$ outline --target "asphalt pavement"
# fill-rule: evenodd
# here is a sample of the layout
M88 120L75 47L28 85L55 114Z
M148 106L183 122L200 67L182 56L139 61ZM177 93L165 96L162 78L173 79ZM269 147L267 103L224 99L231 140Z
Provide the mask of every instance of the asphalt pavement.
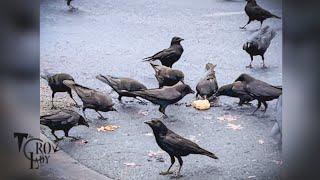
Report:
M185 75L185 82L195 89L196 84L205 74L205 64L209 62L217 64L216 74L219 87L232 82L242 73L247 73L259 79L275 85L282 85L282 21L277 19L268 19L263 24L275 29L277 33L265 55L266 69L262 69L261 57L254 57L253 70L244 67L250 63L250 56L241 49L247 38L261 26L259 22L250 23L245 31L238 28L247 22L247 17L244 12L245 1L209 0L196 1L188 0L138 0L132 1L76 0L71 2L77 9L71 12L63 0L42 0L40 7L40 45L41 70L45 69L54 73L63 72L71 74L79 84L107 93L112 89L94 77L99 74L133 78L142 82L150 89L158 86L153 70L148 63L142 62L142 59L168 47L173 36L178 36L186 39L182 43L185 52L174 67L183 71ZM237 107L238 99L223 97L219 98L218 106L206 111L200 111L185 106L195 99L194 95L188 95L177 104L169 106L166 110L169 118L162 120L168 127L177 133L196 142L202 147L216 154L220 160L214 160L205 156L191 155L183 158L182 179L279 179L281 163L280 150L277 143L271 136L270 132L275 122L275 100L269 103L269 108L264 115L260 110L254 115L249 114L256 108L256 101L251 106ZM59 147L81 164L112 179L169 179L171 176L162 176L158 174L170 166L170 157L157 146L151 130L143 121L161 117L158 107L149 103L147 105L139 104L135 99L123 98L124 104L118 102L115 92L111 93L117 112L102 113L109 120L99 120L94 110L87 110L87 116L90 120L90 128L78 126L72 129L69 135L78 136L89 142L64 140L59 142ZM45 81L40 80L41 96L41 115L50 112L51 92ZM73 103L67 94L57 93L55 104L60 108L72 108L81 113L80 109L73 107ZM281 2L269 0L264 1L258 0L259 5L281 16ZM109 124L121 126L114 131L100 132L96 128ZM51 140L53 137L48 129L41 125L41 129ZM63 132L56 132L60 137ZM173 168L178 169L178 162ZM80 103L80 98L75 99Z

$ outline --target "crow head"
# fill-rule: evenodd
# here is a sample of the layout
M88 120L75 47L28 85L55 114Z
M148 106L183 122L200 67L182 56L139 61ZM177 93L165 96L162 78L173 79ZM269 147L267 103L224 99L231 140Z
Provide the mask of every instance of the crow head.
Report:
M253 81L255 79L253 77L247 74L244 73L240 75L234 82L239 81L248 83L249 82Z
M228 84L228 85L221 86L218 90L214 95L216 97L223 95L228 95L231 90L232 92L232 84Z
M167 133L168 129L159 119L152 119L151 121L143 122L148 125L152 128L152 129L155 135L156 136L162 134L160 135L165 135Z
M89 125L87 121L85 120L83 116L80 116L78 123L78 125L83 125L89 127Z
M184 40L185 39L183 39L179 37L173 37L171 43L171 45L176 44L180 44L180 42Z
M184 88L182 92L186 94L194 94L195 93L191 88L189 85L184 84Z

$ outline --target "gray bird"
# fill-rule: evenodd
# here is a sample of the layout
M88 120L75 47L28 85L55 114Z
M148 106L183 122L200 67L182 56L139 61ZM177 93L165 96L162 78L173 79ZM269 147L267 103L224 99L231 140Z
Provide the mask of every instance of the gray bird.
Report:
M60 140L63 138L59 138L55 135L55 131L59 130L63 130L66 137L70 137L76 139L78 138L73 137L68 134L70 129L75 126L82 125L89 127L89 125L81 115L76 112L69 110L61 110L59 111L48 115L40 116L40 124L49 127L51 130L51 132L56 139L56 141Z
M253 55L254 56L260 55L262 58L263 64L263 68L266 68L264 60L264 55L270 45L272 39L275 37L276 33L273 29L269 28L269 26L267 26L265 27L259 31L253 34L249 39L243 46L243 50L244 50L250 55L251 61L247 68L252 68Z
M181 100L186 95L194 92L190 87L190 86L185 84L181 82L180 82L172 86L164 86L163 88L159 89L150 89L139 91L131 92L127 92L147 100L153 103L153 104L160 105L159 110L164 116L164 117L168 117L165 112L166 107L171 104L173 104Z
M222 96L236 97L239 98L240 101L239 101L238 105L241 106L245 103L248 103L254 100L254 98L249 95L245 90L244 87L244 83L239 81L235 82L231 84L228 84L220 87L216 93L213 95L217 97Z
M71 75L64 73L52 74L48 73L50 72L44 71L42 75L40 75L40 77L46 80L52 91L52 98L51 100L52 108L55 108L53 101L56 92L67 92L74 102L75 102L76 106L78 106L77 102L73 99L71 88L70 88L63 84L64 79L65 80L69 80L74 81L74 79Z
M278 98L282 93L282 87L276 86L271 85L265 82L258 80L247 74L242 74L234 81L240 81L244 83L244 88L247 93L252 97L257 100L258 100L258 105L257 109L252 113L254 113L261 107L261 103L263 103L265 107L264 113L265 112L266 112L268 106L267 101L270 101Z
M245 7L245 11L249 18L247 24L242 27L239 28L244 29L246 25L247 25L251 22L255 20L260 21L260 28L261 28L263 21L268 18L274 18L281 19L281 17L277 16L262 8L256 3L256 0L246 0L247 2L246 6Z
M172 67L173 64L179 60L183 52L184 51L182 45L179 43L184 40L185 39L183 39L179 37L173 37L171 41L170 47L159 52L155 54L154 55L143 59L145 61L151 61L160 60L163 66Z
M150 121L144 122L152 128L156 141L160 148L168 153L171 159L171 164L167 171L159 173L161 174L159 175L164 175L171 174L170 170L173 165L175 162L175 158L177 158L179 162L180 166L177 174L177 178L181 177L180 173L183 163L182 156L187 156L190 154L194 154L205 155L209 157L214 159L218 159L218 158L215 154L204 149L195 143L187 139L186 139L175 133L166 127L160 120L155 119Z
M175 69L170 68L165 66L159 65L152 63L150 63L153 68L155 71L155 76L158 81L159 85L159 88L161 88L164 86L172 86L179 82L180 81L184 82L184 74L182 71Z
M214 70L216 66L211 63L207 63L205 67L205 68L207 71L207 75L199 81L196 87L196 92L197 90L196 97L197 99L199 94L202 98L206 99L210 98L213 94L215 94L218 89L218 86L215 74L215 70Z
M110 75L104 76L100 74L101 75L96 76L96 78L105 83L109 85L113 90L117 92L119 96L117 100L121 101L122 96L136 98L136 96L126 93L129 92L143 90L148 89L143 84L133 79L129 78L124 78L109 76Z
M85 111L87 108L95 110L100 116L98 117L101 119L106 119L97 111L105 112L112 111L116 111L116 109L112 107L114 104L110 96L103 93L77 84L73 81L68 80L64 80L63 83L67 86L74 90L82 101L83 102L83 106L82 110L85 118L87 118L85 114Z

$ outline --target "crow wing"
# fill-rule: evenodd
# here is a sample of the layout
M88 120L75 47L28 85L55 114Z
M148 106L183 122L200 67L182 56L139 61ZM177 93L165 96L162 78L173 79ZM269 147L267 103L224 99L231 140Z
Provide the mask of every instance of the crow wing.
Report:
M189 140L184 138L177 134L171 131L170 131L165 135L167 136L163 136L163 145L168 148L168 150L172 152L174 154L176 153L182 155L187 155L191 153L200 153L202 152L202 148L201 148L195 143Z
M256 80L252 82L248 84L247 83L246 90L249 94L251 94L256 97L276 97L281 95L282 91L282 90L271 85L262 81Z

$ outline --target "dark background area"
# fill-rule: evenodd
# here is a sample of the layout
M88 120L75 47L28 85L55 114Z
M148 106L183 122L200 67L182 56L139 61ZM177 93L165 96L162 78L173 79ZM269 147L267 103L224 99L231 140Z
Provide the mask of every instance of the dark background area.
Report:
M283 58L283 84L284 88L283 125L283 152L284 162L283 177L288 179L315 178L319 176L319 135L318 91L319 87L317 78L319 71L319 35L318 35L320 24L318 14L319 1L283 1L283 29L284 33ZM0 179L15 179L20 177L26 179L26 175L31 175L37 172L25 169L27 163L22 155L18 153L16 143L13 137L13 132L28 132L34 136L39 136L39 17L39 1L20 1L14 0L9 2L1 2L0 18L1 26L0 34L1 38L1 87L0 105L1 117L1 124L0 139L2 147L0 151L1 172Z

